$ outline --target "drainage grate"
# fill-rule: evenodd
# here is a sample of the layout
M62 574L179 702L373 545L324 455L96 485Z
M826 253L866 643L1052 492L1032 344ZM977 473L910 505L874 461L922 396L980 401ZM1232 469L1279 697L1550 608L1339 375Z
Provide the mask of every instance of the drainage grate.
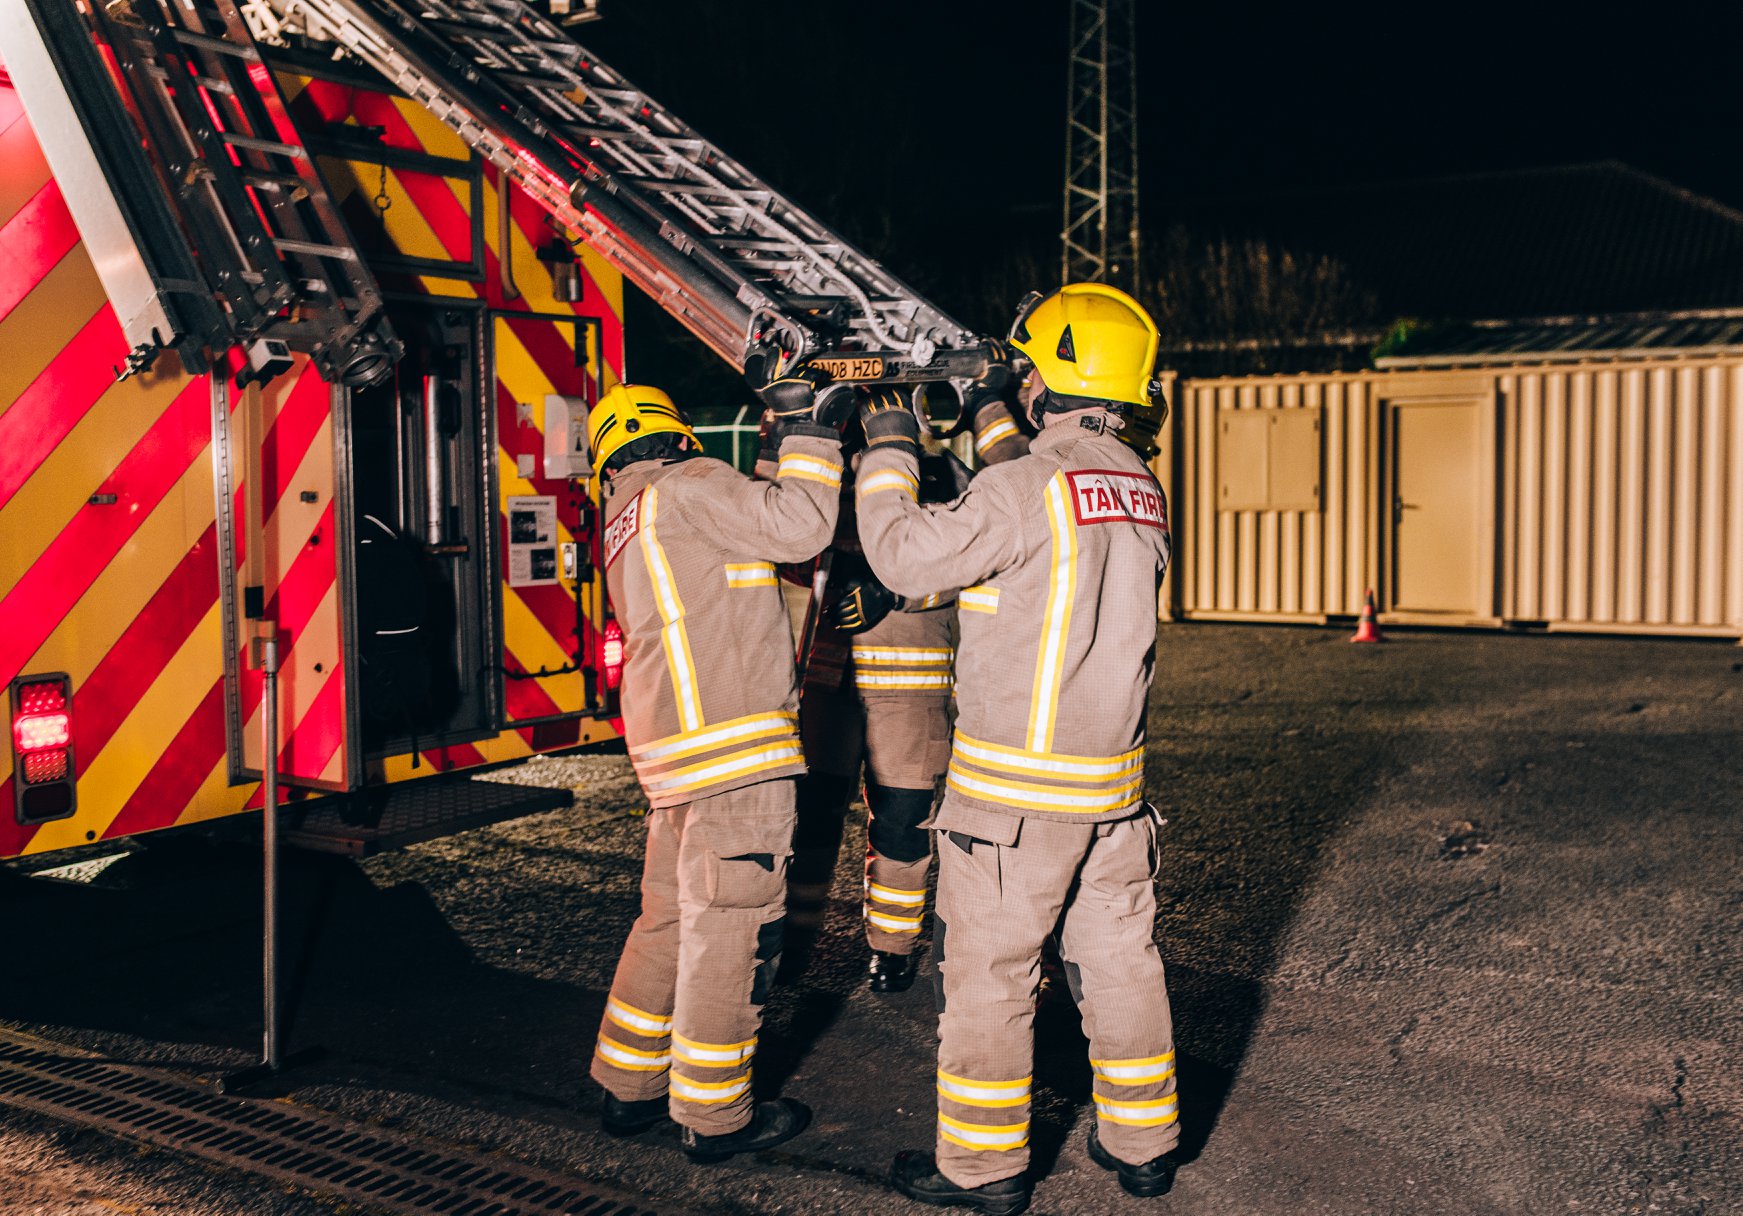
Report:
M272 1102L220 1096L164 1073L77 1056L7 1035L0 1037L0 1102L273 1179L380 1211L417 1216L657 1216L640 1202L557 1174L375 1128L366 1128L340 1117Z

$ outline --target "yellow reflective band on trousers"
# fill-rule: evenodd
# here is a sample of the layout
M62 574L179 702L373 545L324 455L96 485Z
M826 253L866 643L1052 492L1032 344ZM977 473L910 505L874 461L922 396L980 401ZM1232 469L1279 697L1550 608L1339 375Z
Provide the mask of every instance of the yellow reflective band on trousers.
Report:
M672 1097L695 1104L717 1104L731 1101L748 1091L751 1083L750 1073L746 1072L737 1077L722 1082L698 1082L675 1073L669 1079L670 1093Z
M672 1058L670 1052L665 1050L642 1050L630 1047L602 1033L597 1040L596 1053L614 1067L635 1071L661 1071L669 1068Z
M1174 1122L1178 1115L1178 1101L1175 1095L1150 1101L1136 1102L1122 1102L1096 1095L1095 1100L1098 1117L1110 1122L1128 1126L1145 1127L1161 1126Z
M608 1019L639 1035L658 1038L669 1034L673 1024L670 1017L652 1014L632 1007L614 997L609 997L606 1008L606 1015Z
M866 893L868 898L877 902L905 907L920 907L925 903L926 889L905 890L888 887L868 880L866 884Z
M1036 663L1027 738L1031 750L1045 752L1052 748L1062 684L1077 577L1077 539L1065 488L1065 475L1061 471L1047 485L1045 502L1051 534L1051 560L1049 569L1047 606Z
M984 1082L956 1076L940 1070L937 1074L937 1091L941 1097L960 1103L983 1107L1009 1107L1027 1102L1031 1099L1032 1076L1010 1081Z
M873 925L889 933L896 934L918 933L922 926L923 917L900 917L874 911L868 908L865 912L866 919Z
M657 536L656 524L658 489L650 486L643 494L644 519L638 539L663 625L661 635L680 723L685 730L699 730L704 723L695 667L684 623L684 607L678 594L676 580Z
M855 686L862 691L948 691L954 687L953 661L954 649L947 647L905 647L859 643L852 647Z
M1157 1056L1124 1060L1090 1060L1096 1079L1115 1086L1136 1086L1160 1083L1175 1074L1175 1053L1171 1051Z
M748 1064L754 1055L757 1042L755 1037L739 1043L729 1044L709 1044L688 1039L681 1035L673 1035L671 1053L677 1061L690 1066L712 1068L731 1067Z
M974 1151L1007 1151L1026 1147L1029 1143L1030 1121L1010 1124L977 1124L939 1114L939 1134L944 1140Z

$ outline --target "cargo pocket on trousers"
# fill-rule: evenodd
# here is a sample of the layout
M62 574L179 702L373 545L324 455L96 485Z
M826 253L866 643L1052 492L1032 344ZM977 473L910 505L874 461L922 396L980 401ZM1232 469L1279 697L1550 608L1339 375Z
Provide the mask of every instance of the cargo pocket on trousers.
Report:
M1152 880L1161 878L1162 860L1160 830L1168 823L1155 805L1146 801L1143 805L1142 819L1148 842L1148 863Z
M785 898L787 869L791 853L794 819L791 814L746 816L694 822L689 830L701 829L707 848L706 896L711 907L753 909L781 905Z

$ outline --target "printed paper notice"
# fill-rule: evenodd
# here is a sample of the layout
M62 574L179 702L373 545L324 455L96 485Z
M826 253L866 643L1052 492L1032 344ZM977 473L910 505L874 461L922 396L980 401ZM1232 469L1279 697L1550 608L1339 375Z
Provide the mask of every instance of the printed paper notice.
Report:
M507 498L508 532L508 584L513 587L557 584L559 572L555 496L527 496Z

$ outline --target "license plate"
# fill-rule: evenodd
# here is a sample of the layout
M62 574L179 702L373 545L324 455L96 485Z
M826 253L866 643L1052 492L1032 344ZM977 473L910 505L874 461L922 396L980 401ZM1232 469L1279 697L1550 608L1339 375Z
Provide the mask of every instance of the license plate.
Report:
M813 359L812 364L822 370L835 381L854 381L880 379L884 374L884 362L881 357L869 356L844 356Z

